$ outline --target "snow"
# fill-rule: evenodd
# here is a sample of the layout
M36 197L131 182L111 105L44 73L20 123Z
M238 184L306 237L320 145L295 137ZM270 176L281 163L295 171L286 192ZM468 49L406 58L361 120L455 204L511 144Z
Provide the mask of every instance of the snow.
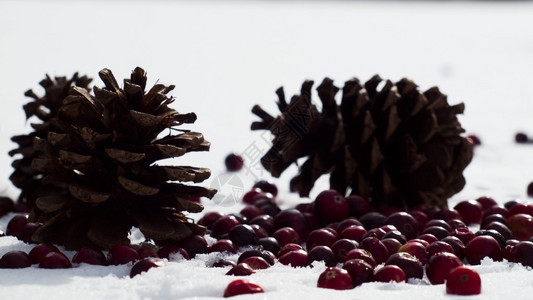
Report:
M8 141L11 136L29 131L21 106L28 101L22 95L29 87L42 94L38 83L44 75L69 75L76 71L95 77L94 84L102 86L96 74L102 67L110 68L118 78L126 77L136 65L148 71L149 83L175 84L175 108L181 112L196 111L199 120L190 128L203 133L212 143L211 152L191 154L172 163L207 166L214 173L206 185L231 179L224 171L223 158L231 151L242 153L253 143L265 152L268 146L260 132L250 132L249 125L255 119L249 110L258 102L269 112L276 113L274 90L283 85L288 96L297 93L304 78L318 82L328 75L340 85L353 75L364 81L376 73L396 81L407 75L424 89L436 85L449 96L449 103L465 102L466 110L461 122L468 132L478 134L484 145L475 150L474 160L465 172L467 183L465 189L450 200L452 206L458 201L490 194L500 203L513 199L526 199L525 187L533 178L533 148L513 143L514 135L519 129L531 134L533 102L533 4L526 2L398 2L240 1L236 2L122 1L0 1L0 95L3 105L0 117L0 190L15 198L18 192L8 181L11 159L6 153L16 145ZM5 299L173 299L184 298L197 299L221 297L225 286L235 278L223 275L227 270L205 267L216 258L211 253L189 261L170 261L163 267L130 279L128 266L101 267L84 265L69 270L44 270L36 268L0 271L0 295ZM447 299L460 298L446 295L444 286L431 286L425 281L409 284L368 283L351 291L333 291L316 288L316 279L325 266L318 264L313 268L297 269L279 265L258 272L250 277L267 291L264 295L240 298L292 299L304 297L308 299L338 298L377 299L395 297L419 299ZM529 298L533 291L531 271L518 265L487 260L474 268L482 275L483 293L470 299ZM253 172L239 172L234 179L243 182L223 187L230 194L234 188L248 189L256 177L269 178L265 172L255 168L256 161L247 160L247 165ZM291 169L277 181L283 208L305 200L288 192L288 181L295 172ZM29 251L32 247L10 237L2 237L0 241L0 255L11 250ZM216 201L205 203L207 211L238 212L242 204ZM0 218L0 229L4 230L11 214ZM327 185L322 179L312 196ZM75 253L66 251L69 258Z

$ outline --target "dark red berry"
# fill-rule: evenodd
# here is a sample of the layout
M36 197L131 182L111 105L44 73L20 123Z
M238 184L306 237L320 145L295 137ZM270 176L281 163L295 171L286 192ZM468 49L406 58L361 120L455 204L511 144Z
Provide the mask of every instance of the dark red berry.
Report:
M362 226L362 223L356 219L354 218L348 218L338 223L337 227L333 229L335 229L338 233L340 233L346 229L351 226L357 225L358 226Z
M386 218L384 215L378 212L368 212L359 218L359 221L362 223L366 230L370 230L371 229L380 227L384 225L384 222Z
M520 263L525 266L533 267L533 242L527 241L522 241L513 246L511 246L510 254L512 258L512 261L515 262Z
M500 214L492 214L490 215L484 216L484 217L481 224L481 229L485 229L483 228L488 224L492 222L498 222L503 224L506 226L508 226L507 219Z
M238 280L232 281L226 288L223 295L225 298L240 295L247 294L264 293L264 290L258 285L250 281L240 279Z
M371 229L367 231L363 237L363 239L367 238L368 237L374 237L380 239L382 239L386 233L384 229L383 230L383 225L382 227L376 228Z
M245 206L240 212L240 214L247 218L249 220L251 220L258 216L263 215L266 213L261 209L258 207L254 205L247 205L249 206Z
M508 221L509 227L515 239L523 241L528 240L533 236L533 216L526 214L516 214L509 217Z
M244 160L241 156L234 153L231 153L226 157L225 162L226 167L228 171L233 172L240 171L242 168L244 164Z
M264 192L272 194L275 198L277 196L278 192L278 190L275 184L272 183L264 180L263 180L256 182L253 187L253 188L257 188Z
M404 252L399 252L391 255L386 261L386 265L395 265L401 268L404 272L407 279L412 278L417 278L421 279L423 276L423 264L414 256L408 253Z
M461 219L461 216L458 211L454 209L444 208L435 214L435 219L440 219L446 221L453 219Z
M258 198L259 197L266 195L263 191L257 188L254 188L244 194L242 201L247 204L253 204Z
M270 267L271 266L264 258L256 256L252 256L244 260L242 263L245 264L249 265L252 269L257 270L262 269L266 269Z
M436 226L444 228L446 231L450 232L452 231L452 227L445 221L440 219L435 219L428 221L424 227L425 230L426 228Z
M473 200L466 201L461 201L453 208L458 211L461 216L463 221L468 225L475 224L480 224L482 218L483 212L483 208L481 204L477 201Z
M423 212L419 210L412 210L408 212L411 215L417 220L419 230L423 228L424 228L425 224L429 221L429 217Z
M513 238L512 232L510 230L507 226L499 222L491 222L482 228L485 230L494 230L501 234L502 236L505 241Z
M233 227L229 232L229 237L237 247L248 245L257 245L257 237L255 231L250 225L240 224Z
M451 271L446 280L446 294L467 295L476 295L481 293L481 279L478 273L475 271L465 267L459 267Z
M476 232L476 236L490 236L494 238L499 244L501 249L505 248L506 244L506 240L498 231L491 229L482 229Z
M340 238L343 238L353 240L359 242L361 241L367 232L364 228L363 226L353 225L343 230L340 234Z
M456 268L463 265L460 259L455 255L451 253L445 252L441 252L432 256L429 260L426 269L426 273L431 284L440 284L444 283L450 272Z
M317 287L322 288L326 288L330 289L341 290L352 289L353 287L352 281L351 277L347 271L343 269L334 267L328 267L325 271L321 273L318 279Z
M495 261L500 261L502 258L502 251L500 246L497 240L491 236L486 235L482 236L478 236L474 238L466 245L465 252L465 256L468 262L473 265L478 265L484 257L488 257Z
M104 266L108 264L108 262L105 256L101 251L90 248L82 248L75 254L72 260L73 263L79 264L84 263L92 265L102 265Z
M265 229L260 226L256 224L252 224L249 226L253 229L257 239L258 240L262 238L269 237L269 235L267 231ZM256 245L258 243L257 241Z
M527 195L530 197L533 197L533 182L532 182L528 184L526 191L527 191Z
M187 253L190 258L195 258L196 254L200 254L207 253L208 244L204 237L200 235L192 235L184 239L179 242L179 246L183 248Z
M134 264L130 272L130 278L132 278L135 276L147 271L152 268L155 268L163 266L163 264L160 260L152 258L144 258Z
M291 243L284 245L281 249L278 254L278 257L280 257L285 254L292 251L300 250L304 250L303 247L297 244Z
M252 267L245 263L239 263L234 267L229 270L225 275L236 276L248 276L256 272L254 270Z
M524 144L529 142L529 138L528 138L527 134L526 134L522 132L519 132L515 134L515 142L520 144Z
M263 237L265 238L261 238L258 240L258 244L264 248L264 249L269 251L273 253L277 253L280 251L281 247L277 240L273 237Z
M297 210L292 208L284 210L275 215L273 224L275 230L285 227L290 227L294 229L299 235L302 240L305 240L310 231L309 224L307 219L304 214Z
M455 254L453 247L449 244L443 241L438 241L431 243L427 248L426 246L427 257L430 258L436 254L438 253L445 252Z
M261 257L270 264L273 265L275 261L275 255L268 251L264 250L255 249L251 249L242 253L239 257L237 263L241 263L246 259L254 256Z
M492 198L487 196L483 196L476 199L476 201L482 205L484 211L488 210L489 209L493 206L495 206L499 204Z
M157 253L160 258L164 258L167 259L172 260L180 256L187 260L191 258L190 257L186 250L178 246L173 245L169 245L161 248Z
M30 257L25 252L21 251L13 250L15 251L10 251L4 254L0 259L0 268L8 269L21 268L25 268L30 267L32 263Z
M392 225L394 226L409 240L417 237L419 232L418 221L411 215L405 212L397 212L388 216L385 220L385 224Z
M434 235L426 233L427 234L423 234L417 237L417 239L426 241L429 245L430 244L434 242L439 240Z
M295 250L297 251L292 251L285 254L280 257L279 260L280 263L285 265L289 265L293 267L305 267L307 264L307 254L308 253L303 250Z
M426 227L422 232L422 234L431 234L433 235L440 240L449 235L449 231L444 228L440 226L428 226L430 227Z
M397 239L389 238L385 238L380 241L388 248L389 253L396 253L402 245Z
M396 230L392 231L390 231L385 234L381 239L381 240L388 239L396 239L400 244L404 244L408 241L406 241L406 237L400 232Z
M462 260L464 257L464 252L465 246L463 242L458 238L454 236L449 236L441 240L442 241L447 243L453 248L454 254L460 258Z
M418 239L413 239L408 241L407 243L409 243L416 242L421 244L425 247L428 247L430 243L425 240L420 239L416 238Z
M349 205L349 216L353 216L358 218L369 212L373 210L373 208L366 199L360 196L356 195L351 195L347 197L346 198L346 199Z
M346 239L339 239L332 245L331 249L333 252L337 261L340 262L344 262L345 257L349 251L350 251L359 247L358 243L354 241Z
M135 248L129 245L123 244L117 244L110 249L108 255L108 261L110 265L117 265L126 264L140 259L139 255Z
M25 215L19 214L13 217L9 222L6 229L6 235L15 236L15 237L19 237L22 231L24 226L28 223L27 217Z
M273 229L274 225L274 219L272 216L268 215L264 214L266 215L261 215L254 218L249 222L250 225L254 225L252 224L258 225L265 229L268 233L271 233Z
M389 282L393 281L398 282L405 282L406 280L406 276L403 270L399 267L395 265L386 265L381 268L375 272L374 280L378 282Z
M209 247L208 248L208 253L218 252L237 253L237 249L233 242L230 240L225 239L221 239Z
M33 234L37 231L38 228L42 226L42 224L33 222L29 222L25 224L24 225L19 235L19 239L27 243L34 243L33 239L32 238Z
M344 220L348 217L349 209L349 205L347 200L340 194L334 190L327 190L321 192L317 197L314 202L314 213L317 220L320 224L327 224L332 222Z
M373 237L370 237L363 239L360 244L360 248L365 250L372 254L372 256L376 261L377 264L380 264L386 261L389 256L389 252L387 248L379 239Z
M63 253L57 252L50 252L43 258L39 264L39 268L52 269L58 269L71 268L72 266L71 262L69 260Z
M462 220L456 219L452 219L448 221L447 222L453 230L459 228L468 228L468 227Z
M403 252L408 253L415 257L424 265L427 263L428 259L427 253L426 251L426 247L420 243L411 241L399 247L398 253Z
M469 241L475 237L475 234L472 232L467 228L456 228L451 234L451 236L454 236L460 239L465 245L469 243Z
M377 264L375 260L369 252L363 249L354 249L349 251L345 257L344 263L345 262L352 259L361 259L365 261L374 268L378 265Z
M511 216L517 214L527 214L531 216L533 216L533 204L522 203L518 202L520 203L516 203L510 210L509 208L509 213Z
M310 265L315 261L322 261L324 262L326 266L331 267L335 266L337 262L337 261L333 252L329 247L325 246L317 246L308 252L307 259L307 264Z
M275 238L282 247L286 245L287 244L300 244L301 242L299 234L292 228L290 227L284 227L275 231L272 236Z
M468 135L466 139L474 146L478 146L481 145L481 141L477 135L471 134L472 135Z
M315 247L321 245L331 247L336 242L337 238L336 234L330 229L326 228L323 228L312 231L309 235L306 242L306 247L307 251L309 251Z
M60 252L58 248L50 244L46 243L41 243L34 247L28 254L32 263L33 264L37 264L41 262L42 260L48 253L53 252Z
M509 210L504 207L505 206L496 205L484 211L484 216L489 216L495 214L499 214L503 216L503 218L507 219L510 215Z
M219 238L223 235L227 233L234 227L240 224L240 223L235 216L231 216L227 215L221 217L213 224L213 228L211 234L214 238Z
M374 270L372 266L365 261L361 259L352 259L347 261L343 264L342 268L346 270L351 277L353 286L356 287L366 282L371 282L374 278Z
M198 224L207 227L208 229L212 229L213 226L216 221L223 216L223 214L219 212L213 211L214 212L209 212L204 215L198 222Z

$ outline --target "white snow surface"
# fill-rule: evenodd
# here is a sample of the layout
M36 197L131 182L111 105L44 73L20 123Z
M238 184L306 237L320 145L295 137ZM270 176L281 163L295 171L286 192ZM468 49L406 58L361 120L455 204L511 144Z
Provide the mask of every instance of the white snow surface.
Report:
M488 195L503 203L511 199L526 199L526 186L533 178L533 147L513 144L514 134L520 130L533 133L533 2L445 2L257 1L217 2L138 1L0 1L0 141L0 187L4 194L16 197L18 192L9 181L11 159L6 153L16 146L8 140L12 135L30 132L29 122L25 123L22 105L29 100L22 95L29 87L42 94L38 83L46 72L52 76L70 75L76 71L93 76L95 85L102 86L96 72L105 67L110 68L119 80L125 77L138 65L148 71L149 83L176 84L174 107L181 112L196 112L199 120L188 128L201 132L212 142L211 152L190 154L169 163L210 167L213 174L207 185L226 180L223 161L228 152L247 154L253 145L263 152L269 148L263 134L248 130L255 117L249 111L256 102L273 114L277 114L275 90L283 84L288 97L298 92L303 79L313 79L317 84L327 75L339 86L353 76L365 81L378 72L383 78L398 80L405 76L412 79L424 90L437 84L452 104L464 102L467 110L460 120L468 133L476 133L484 144L475 149L474 159L465 172L467 183L465 189L449 200L452 207L458 201ZM223 276L227 269L206 268L218 255L210 254L189 261L175 260L132 279L128 277L130 266L103 267L83 265L67 270L46 270L35 268L0 271L0 294L2 299L202 299L221 297L224 289L235 277ZM295 269L278 264L248 277L264 288L266 294L242 296L238 299L384 299L453 299L462 297L446 295L444 285L430 286L427 281L406 284L368 283L349 291L335 291L316 288L317 277L326 268L319 263L313 268ZM482 294L468 299L529 299L533 293L533 272L519 265L486 260L479 266L472 267L482 275ZM222 190L240 193L249 188L256 177L270 179L266 172L256 168L258 160L245 156L248 171L239 172L234 179L243 182L222 186ZM279 204L285 208L304 201L288 191L288 181L296 171L292 167L279 179L274 179L280 189ZM29 251L33 247L11 237L1 237L0 256L11 250ZM204 200L206 211L238 212L243 204ZM328 185L322 178L313 191L312 197ZM13 213L0 218L0 229L4 230ZM71 259L74 252L64 251Z

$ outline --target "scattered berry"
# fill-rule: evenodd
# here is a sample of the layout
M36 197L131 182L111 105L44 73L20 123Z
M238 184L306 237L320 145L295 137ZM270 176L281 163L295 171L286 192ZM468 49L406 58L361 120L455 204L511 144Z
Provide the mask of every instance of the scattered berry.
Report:
M381 268L375 272L374 280L380 282L389 282L393 281L398 282L405 282L406 280L406 276L403 270L399 267L395 265L386 265Z
M144 258L134 264L130 272L130 278L132 278L135 276L147 271L152 268L155 268L163 266L163 264L160 260L152 258Z
M105 256L101 251L90 248L82 248L75 254L72 260L73 263L75 263L79 264L84 263L94 265L102 265L104 266L108 264L108 262Z
M434 255L430 258L426 268L426 274L431 284L440 284L444 283L450 272L456 268L463 265L460 259L455 255L451 253L441 252Z
M34 247L28 254L32 263L33 264L37 264L41 262L42 260L48 253L53 252L59 252L58 248L50 244L46 243L41 243Z
M335 266L337 263L337 261L333 252L330 247L324 246L317 246L308 252L307 259L307 265L311 265L312 262L317 261L322 261L324 262L326 266L331 267Z
M475 271L465 267L459 267L451 271L446 280L446 294L467 295L476 295L481 293L481 279L478 273Z
M21 251L13 250L15 251L10 251L4 254L0 259L0 268L7 268L11 269L18 268L25 268L30 267L32 263L30 257L25 252Z
M278 193L278 190L275 184L272 183L264 180L262 180L257 182L256 182L253 187L253 188L257 188L266 193L268 193L276 197Z
M39 264L39 268L52 269L60 269L71 268L72 266L71 262L69 260L63 253L57 252L50 252L43 258Z
M110 249L108 255L108 261L110 265L117 265L126 264L140 259L139 255L135 248L129 245L123 244L117 244Z
M186 250L180 247L173 245L169 245L161 248L157 253L160 258L171 259L175 257L177 255L181 255L184 259L189 260L190 258Z
M241 156L234 153L231 153L226 157L225 162L226 167L228 171L232 172L236 172L241 170L244 164L244 160Z
M371 282L374 278L374 270L372 266L365 261L361 259L352 259L347 261L343 264L342 268L347 271L351 278L353 286L356 287L366 282Z
M307 254L308 253L303 250L297 250L286 253L279 258L279 262L282 264L286 265L290 265L292 267L303 267L307 266Z
M325 271L321 273L318 279L317 287L321 288L325 288L339 290L353 289L352 279L348 272L344 269L333 267L328 267Z
M500 261L502 258L502 251L500 246L497 240L491 236L484 235L482 236L478 236L472 239L467 245L465 249L465 256L468 262L473 265L479 265L481 261L484 257L488 257L496 261Z
M340 194L334 190L327 190L321 192L317 197L314 202L314 213L317 220L320 224L326 224L337 221L342 221L348 217L349 209L349 205L347 200Z
M412 278L417 278L421 279L423 276L423 266L421 262L414 256L408 253L404 252L399 252L390 256L386 261L385 265L395 265L401 268L404 272L407 279Z
M256 272L254 270L252 267L245 263L239 263L227 272L225 275L236 276L248 276Z
M240 279L238 280L232 281L226 288L223 295L225 298L240 295L247 294L264 293L264 290L258 285L250 281Z

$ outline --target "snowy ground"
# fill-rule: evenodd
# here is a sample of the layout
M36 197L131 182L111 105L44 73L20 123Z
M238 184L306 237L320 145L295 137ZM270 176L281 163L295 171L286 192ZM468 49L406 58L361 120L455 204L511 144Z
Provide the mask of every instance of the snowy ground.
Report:
M254 117L249 111L256 102L275 114L275 90L283 84L288 95L298 92L301 82L308 78L320 82L325 75L335 79L338 85L355 75L364 81L376 73L395 81L407 75L424 89L437 85L448 95L450 103L466 102L466 111L461 120L464 128L480 136L484 145L476 149L474 159L466 171L467 185L463 191L452 198L450 203L489 194L502 203L510 199L525 198L525 187L533 178L533 147L515 145L512 140L517 130L533 132L533 3L523 2L502 3L414 2L265 2L85 1L0 1L0 98L4 107L0 113L0 189L14 197L18 194L7 179L12 170L7 152L15 146L8 138L28 131L21 105L26 102L22 94L29 88L41 93L38 83L44 75L69 75L76 71L95 77L95 85L101 85L96 73L106 66L119 78L127 77L135 65L147 69L149 81L175 84L176 109L184 112L195 111L199 121L190 127L201 132L213 143L211 152L188 155L175 163L206 166L212 169L213 177L205 184L214 186L216 179L224 179L223 157L231 151L243 153L253 144L264 152L268 146L258 133L249 132L249 126ZM225 270L204 267L214 256L208 255L191 261L169 262L166 266L130 280L128 266L108 267L84 266L68 270L47 271L35 268L19 270L0 271L0 294L3 299L50 299L65 298L92 299L163 299L220 297L224 288L233 278L224 276ZM268 292L260 297L276 299L340 297L358 299L380 299L386 297L448 299L444 287L424 284L392 284L370 283L349 291L339 292L314 288L323 266L301 270L277 265L250 276ZM533 291L532 272L518 266L488 261L476 268L482 276L483 293L475 299L529 298ZM280 201L284 208L302 200L287 192L288 180L294 172L290 171L276 182L281 189ZM246 189L256 177L268 178L267 174L255 168L257 160L248 159L247 165L252 171L237 174ZM28 251L32 248L10 237L0 238L0 254L14 249ZM239 211L240 205L215 202L206 203L206 210ZM4 229L11 215L0 218L0 229Z

